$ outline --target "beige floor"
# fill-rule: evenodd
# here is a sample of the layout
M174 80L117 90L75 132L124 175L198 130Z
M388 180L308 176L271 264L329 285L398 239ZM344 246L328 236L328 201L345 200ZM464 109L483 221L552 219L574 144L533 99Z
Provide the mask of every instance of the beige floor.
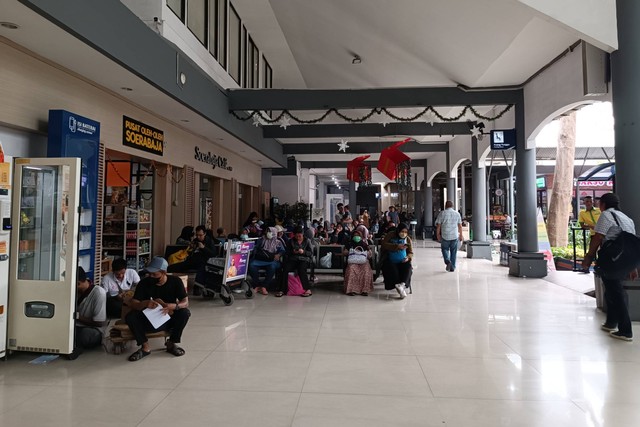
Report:
M192 302L193 315L183 340L187 354L179 359L159 351L136 363L126 362L126 355L116 356L97 351L86 353L75 361L57 360L41 367L28 364L36 355L16 354L0 365L0 426L24 426L368 426L542 426L549 427L608 426L623 427L640 425L640 342L628 343L613 340L598 329L603 314L596 312L594 299L547 281L508 278L506 268L481 260L462 260L456 273L445 272L437 249L417 248L413 295L402 301L380 289L367 298L342 296L336 285L321 285L312 298L260 296L250 301L239 298L231 308L195 297Z

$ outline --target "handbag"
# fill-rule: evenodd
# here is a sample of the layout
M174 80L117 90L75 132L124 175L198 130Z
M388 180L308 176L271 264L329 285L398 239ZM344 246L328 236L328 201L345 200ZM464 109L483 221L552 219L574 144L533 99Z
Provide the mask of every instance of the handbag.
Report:
M300 278L296 275L292 273L288 273L288 287L287 296L298 296L303 295L305 291L302 285Z
M320 258L320 262L319 262L321 267L327 269L331 269L332 267L332 254L331 252L327 252L327 254L326 254Z
M347 264L364 264L368 262L368 254L360 247L349 249L349 253L347 259Z
M640 266L640 238L633 234L622 230L614 239L608 240L603 243L598 253L596 272L605 279L622 280L628 277L629 273ZM615 213L610 211L618 227L622 228Z
M167 260L168 264L170 265L182 262L186 260L190 252L186 249L182 249L170 255Z
M256 260L261 261L270 262L274 261L276 255L272 253L267 251L263 248L258 248L255 253L254 258Z

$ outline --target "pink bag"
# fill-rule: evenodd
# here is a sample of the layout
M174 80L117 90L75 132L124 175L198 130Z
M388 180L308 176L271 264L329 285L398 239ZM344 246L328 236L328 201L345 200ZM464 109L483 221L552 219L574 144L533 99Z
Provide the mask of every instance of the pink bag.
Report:
M302 295L305 291L300 280L299 276L292 274L288 274L288 289L287 296L298 296Z

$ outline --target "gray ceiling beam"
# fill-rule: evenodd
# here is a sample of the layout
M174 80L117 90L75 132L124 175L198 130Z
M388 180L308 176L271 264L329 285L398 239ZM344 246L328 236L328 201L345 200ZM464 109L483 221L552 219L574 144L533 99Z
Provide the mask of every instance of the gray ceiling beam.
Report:
M304 161L299 163L302 169L345 169L346 171L348 161ZM417 159L415 160L411 160L411 167L424 167L424 159ZM374 171L378 163L377 161L373 162L365 162L363 163L370 165Z
M514 104L518 102L518 95L523 89L501 90L467 90L457 87L440 87L436 88L390 88L368 89L322 90L298 89L231 89L227 90L230 110L325 110L329 108L344 109L368 109L378 107L419 107L434 106L499 105Z
M340 154L336 143L321 143L283 144L283 152L288 155L305 154L311 154L315 155L326 154ZM380 153L383 149L393 145L393 142L348 142L347 154L359 154ZM412 141L402 145L401 150L407 153L415 153L446 152L448 148L448 142L423 144Z
M458 135L466 135L471 134L470 125L466 122L436 123L432 126L430 123L411 122L407 123L391 123L384 126L378 123L346 124L290 125L286 129L276 125L263 126L264 138L276 138L280 139L293 138L312 138L333 137L337 138L350 137L377 137L403 135L411 136Z

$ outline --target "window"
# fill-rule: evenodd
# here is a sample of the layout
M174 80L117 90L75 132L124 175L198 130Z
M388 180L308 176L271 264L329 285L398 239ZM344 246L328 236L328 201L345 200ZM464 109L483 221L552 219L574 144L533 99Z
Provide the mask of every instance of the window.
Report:
M242 43L241 56L242 64L241 62L242 78L242 82L241 86L245 88L249 87L248 82L247 73L248 75L247 58L248 35L246 27L242 26Z
M263 80L263 88L272 88L273 86L273 72L271 67L265 57L263 56L264 67Z
M241 83L241 30L242 30L239 16L231 4L230 6L229 21L229 58L228 71L232 78L239 84Z
M206 46L207 40L207 4L206 0L189 0L187 6L187 25L190 30L198 39L202 44Z
M245 76L245 87L255 88L259 88L259 52L252 38L249 35L247 38L247 45L245 63L245 69L246 67Z
M185 7L184 0L167 0L166 3L169 8L180 18L180 20L184 22L184 11Z
M226 68L227 58L226 59L227 51L226 47L227 39L227 0L209 0L209 49L212 54L224 68Z

